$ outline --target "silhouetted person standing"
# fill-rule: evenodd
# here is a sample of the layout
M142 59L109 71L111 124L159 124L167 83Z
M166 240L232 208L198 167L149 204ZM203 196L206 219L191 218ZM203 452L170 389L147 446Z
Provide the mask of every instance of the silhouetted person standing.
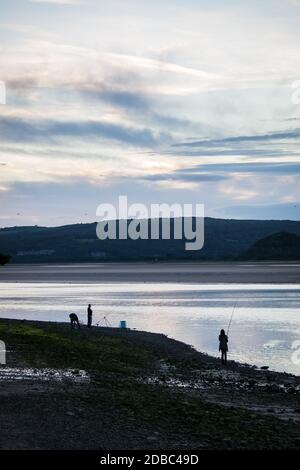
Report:
M228 342L228 338L223 328L220 332L219 339L219 351L221 352L221 356L222 364L227 364L227 360Z
M69 316L71 324L71 328L74 329L75 327L80 328L80 324L78 318L78 317L75 313L71 313Z
M92 314L93 312L91 308L91 304L89 304L87 310L87 325L89 329L92 325Z

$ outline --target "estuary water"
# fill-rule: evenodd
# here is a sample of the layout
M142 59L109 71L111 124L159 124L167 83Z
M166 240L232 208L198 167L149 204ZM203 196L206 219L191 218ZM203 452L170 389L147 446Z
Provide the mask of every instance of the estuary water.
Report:
M75 311L81 322L86 323L86 305L91 302L94 313L92 323L117 327L121 320L125 320L129 328L161 333L194 346L197 350L218 356L218 335L221 328L227 329L233 311L233 316L229 334L229 358L259 366L268 366L273 370L290 372L300 376L300 335L300 284L225 284L219 283L207 284L161 283L149 282L77 283L53 282L0 282L0 317L7 318L53 321L68 321L68 314Z

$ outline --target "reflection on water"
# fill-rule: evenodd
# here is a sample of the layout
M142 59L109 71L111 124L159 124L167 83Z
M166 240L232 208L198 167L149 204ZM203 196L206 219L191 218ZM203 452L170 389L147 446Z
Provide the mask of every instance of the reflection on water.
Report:
M290 372L300 375L300 364L294 364L291 359L293 341L300 340L300 285L241 285L223 284L201 285L135 283L93 284L0 283L0 316L8 318L68 321L68 313L76 312L82 322L86 321L86 305L92 302L94 313L94 323L101 321L105 315L112 326L118 326L120 320L126 320L129 327L147 331L160 332L193 345L198 349L217 356L218 338L219 330L228 326L234 303L237 302L229 334L230 357L240 361L259 365L269 365L271 369Z

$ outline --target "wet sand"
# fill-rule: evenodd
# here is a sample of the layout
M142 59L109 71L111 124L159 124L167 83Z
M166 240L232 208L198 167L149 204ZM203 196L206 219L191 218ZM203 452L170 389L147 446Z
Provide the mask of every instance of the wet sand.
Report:
M0 268L0 282L54 282L79 283L146 282L156 282L160 283L171 282L200 283L300 283L300 263L278 262L226 262L188 263L184 262L172 263L148 263L110 263L88 264L42 264L22 265L12 264Z

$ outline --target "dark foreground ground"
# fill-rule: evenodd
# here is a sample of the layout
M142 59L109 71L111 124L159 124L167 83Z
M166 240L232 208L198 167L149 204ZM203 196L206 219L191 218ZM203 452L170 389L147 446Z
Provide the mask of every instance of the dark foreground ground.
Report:
M226 368L221 366L218 360L195 351L187 345L157 334L106 328L96 328L71 331L68 324L7 320L0 320L0 338L5 341L8 352L6 366L0 366L0 449L102 449L106 450L127 449L271 449L300 448L300 377L260 370L232 362Z
M117 263L106 262L108 263L80 264L73 263L67 264L9 264L1 268L0 275L0 282L59 282L74 283L153 282L211 283L300 283L300 263L294 262L157 262L123 262Z

